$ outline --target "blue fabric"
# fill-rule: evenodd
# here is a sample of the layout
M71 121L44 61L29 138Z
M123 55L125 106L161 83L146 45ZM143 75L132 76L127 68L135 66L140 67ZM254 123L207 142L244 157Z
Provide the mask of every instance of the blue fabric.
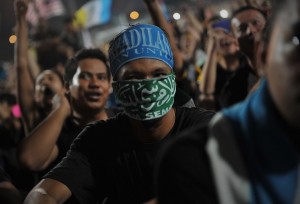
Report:
M102 7L103 7L102 12L100 14L100 19L101 19L103 23L105 23L109 22L109 21L111 17L111 12L112 0L102 0L102 2L100 0L100 3L102 3Z
M166 35L163 30L156 26L148 24L138 24L130 27L118 35L111 43L109 52L110 68L113 77L119 69L125 64L129 62L137 59L146 58L150 58L160 60L167 64L173 70L174 63L172 50Z
M232 32L231 31L231 27L230 20L226 19L222 20L216 22L212 24L212 28L215 29L220 28L224 30L228 33Z
M289 141L288 136L290 133L286 125L283 121L276 108L268 91L267 81L263 80L260 88L247 99L245 101L223 111L224 116L231 120L238 140L242 146L241 149L244 153L246 162L250 177L251 192L249 192L251 199L248 203L261 203L265 204L272 203L293 203L297 188L298 170L298 155L293 145Z

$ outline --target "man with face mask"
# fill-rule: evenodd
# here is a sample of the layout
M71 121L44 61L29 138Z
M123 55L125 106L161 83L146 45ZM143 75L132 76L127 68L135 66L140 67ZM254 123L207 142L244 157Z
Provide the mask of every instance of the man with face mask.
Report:
M124 109L124 113L118 115L105 121L99 121L89 124L74 141L69 152L62 162L49 172L45 177L29 194L25 203L47 203L46 200L61 203L72 197L80 203L94 203L106 199L106 203L141 203L151 201L155 198L153 190L153 171L156 161L156 157L162 147L179 133L191 127L206 124L214 113L197 108L173 108L174 98L176 90L175 77L173 73L173 55L166 34L157 26L145 24L139 24L128 28L117 36L110 44L109 56L115 96Z

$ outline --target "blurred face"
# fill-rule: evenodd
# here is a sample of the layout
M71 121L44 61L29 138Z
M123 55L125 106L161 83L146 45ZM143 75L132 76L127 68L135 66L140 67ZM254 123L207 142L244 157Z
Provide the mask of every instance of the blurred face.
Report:
M45 70L38 75L36 79L35 92L35 98L36 102L40 107L45 108L51 108L52 106L52 99L55 94L62 91L64 88L63 84L59 76L54 72L50 70Z
M220 29L216 28L217 29L213 29L213 32L216 37L217 37L218 41L218 49L220 54L224 56L235 54L238 50L239 49L237 40L229 33L227 33L224 29Z
M299 2L297 3L293 1L293 7L289 11L285 11L285 13L277 19L271 40L270 46L268 51L267 68L267 76L269 83L270 91L275 103L283 117L289 124L299 128L300 126L300 48L299 44L300 38L300 13Z
M266 21L263 15L258 11L251 9L242 12L238 14L233 18L231 22L234 35L239 41L239 39L244 37L253 38L256 42L260 40L260 36L265 26L266 22Z
M75 74L73 77L72 83L69 88L71 95L73 104L75 110L79 111L94 110L103 110L106 104L109 94L110 82L107 76L107 70L105 64L99 59L88 58L79 61L79 65Z
M180 46L183 53L185 53L188 58L191 58L194 53L194 51L197 45L197 41L193 35L192 33L187 32L181 37L180 42Z

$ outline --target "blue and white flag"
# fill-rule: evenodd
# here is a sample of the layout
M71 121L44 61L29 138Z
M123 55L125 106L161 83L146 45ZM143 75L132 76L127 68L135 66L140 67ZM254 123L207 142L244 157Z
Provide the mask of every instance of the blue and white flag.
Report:
M87 29L97 25L108 23L111 17L111 12L112 0L92 0L83 5L80 9L75 12L75 18L76 16L75 24L82 27Z

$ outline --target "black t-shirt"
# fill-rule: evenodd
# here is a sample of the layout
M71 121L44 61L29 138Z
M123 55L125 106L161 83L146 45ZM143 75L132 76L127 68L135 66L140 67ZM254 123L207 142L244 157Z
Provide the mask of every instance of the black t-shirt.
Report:
M223 108L228 107L245 99L247 96L250 90L256 82L258 78L253 70L248 63L246 58L242 53L239 58L240 66L234 71L229 71L222 68L218 63L217 68L217 75L215 89L216 106L218 110Z
M155 173L155 178L156 182L155 187L157 195L158 203L163 204L214 204L218 203L217 195L210 164L205 147L207 140L207 125L200 126L183 132L180 136L173 140L163 148L160 155Z
M107 203L140 203L148 200L154 197L153 188L153 168L160 150L167 142L175 137L182 131L195 126L208 123L214 113L198 108L176 108L176 122L170 133L162 140L158 142L150 144L142 144L138 142L131 130L128 117L123 113L117 115L117 116L106 121L99 121L89 124L74 141L65 159L50 172L45 177L57 180L65 184L71 191L74 197L81 203L94 203L108 197Z
M79 134L83 129L83 127L75 123L72 117L68 117L65 121L56 144L59 150L58 156L57 157L45 170L41 171L38 173L39 177L40 178L54 167L65 157L67 152L70 148L71 145L73 141ZM116 109L107 109L106 111L108 115L108 117L112 117L122 110Z
M0 167L0 182L10 181L10 178L9 177L1 166Z

